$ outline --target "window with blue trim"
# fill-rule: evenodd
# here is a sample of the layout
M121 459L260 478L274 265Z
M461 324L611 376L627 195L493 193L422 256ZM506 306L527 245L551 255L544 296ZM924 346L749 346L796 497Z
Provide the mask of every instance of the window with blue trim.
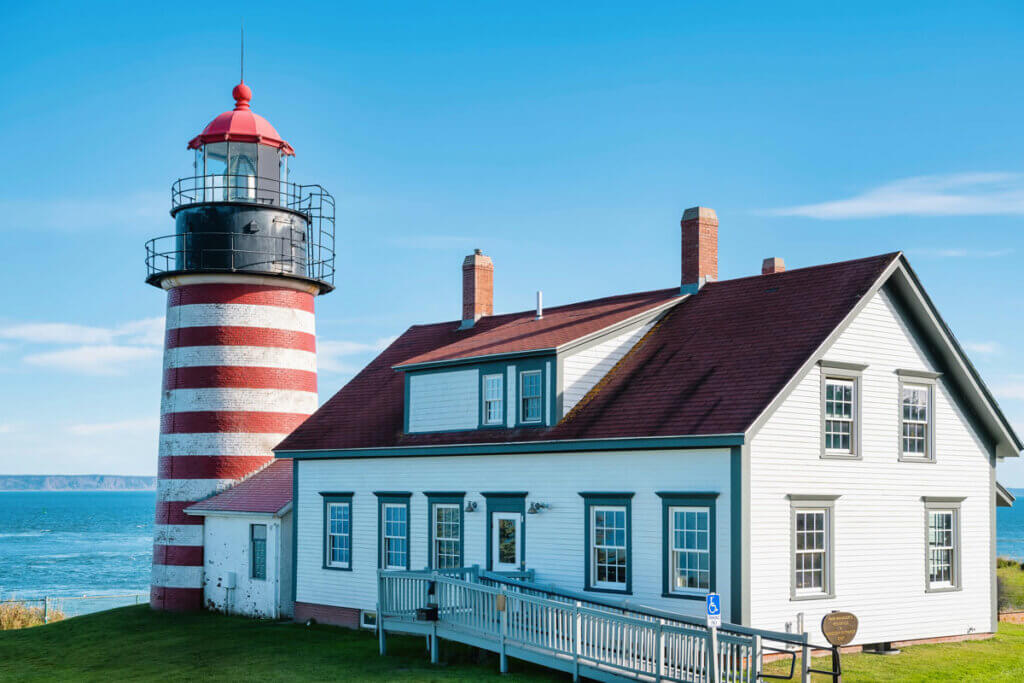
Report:
M542 421L542 372L538 370L524 371L520 373L520 388L521 404L520 421L525 423L538 422Z
M491 374L483 376L483 406L482 415L484 425L495 425L504 423L503 399L504 395L503 374Z
M323 517L323 567L327 569L346 570L352 570L352 493L325 493L321 493L324 500Z
M631 592L631 500L634 493L621 493L588 492L579 494L584 498L585 520L585 589L593 591L627 593Z
M716 554L716 526L715 503L718 493L659 492L663 505L663 596L697 600L715 590Z
M408 570L410 566L410 511L409 500L412 493L376 492L379 506L378 514L379 566L385 569L401 569Z

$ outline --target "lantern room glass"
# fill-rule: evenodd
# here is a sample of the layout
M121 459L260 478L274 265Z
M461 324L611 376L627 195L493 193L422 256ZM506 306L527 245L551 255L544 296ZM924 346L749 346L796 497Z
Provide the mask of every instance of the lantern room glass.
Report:
M219 142L206 144L196 154L196 175L201 177L200 185L203 189L204 201L237 201L276 205L288 205L286 193L288 168L287 156L275 147L253 143L231 142Z

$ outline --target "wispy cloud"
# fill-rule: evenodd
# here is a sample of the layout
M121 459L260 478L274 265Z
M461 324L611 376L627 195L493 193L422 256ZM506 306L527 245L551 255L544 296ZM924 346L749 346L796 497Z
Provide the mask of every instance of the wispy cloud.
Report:
M970 352L980 354L996 354L1000 353L1002 349L1000 344L996 342L967 341L969 342L964 342L964 348Z
M1007 399L1024 400L1024 375L1018 374L1013 375L1008 375L999 382L993 385L993 392L999 399Z
M120 375L128 372L131 363L156 357L163 343L164 320L161 316L126 322L109 328L56 322L15 324L0 328L0 338L23 344L65 346L73 347L48 351L35 351L22 357L22 361L29 365L89 375Z
M369 343L342 340L336 341L317 341L317 353L318 369L322 372L351 374L361 369L361 365L350 360L346 362L346 358L380 352L394 341L395 337L385 337Z
M825 220L895 216L1008 215L1024 215L1024 173L979 172L911 177L890 182L845 199L766 210L768 214L786 216L801 216Z
M159 356L160 349L155 347L104 345L91 345L27 355L23 357L23 362L34 366L60 370L89 375L124 375L131 369L130 364L142 360L148 360Z
M0 434L7 434L11 433L15 431L14 425L7 423L0 423Z
M1 229L23 229L30 226L35 230L73 231L123 229L135 231L149 230L165 221L169 198L162 192L134 192L118 196L91 198L20 198L0 197L0 211L5 217Z
M66 429L70 433L81 436L87 436L147 432L155 432L159 426L159 420L155 418L141 418L137 419L99 423L88 423L71 425Z

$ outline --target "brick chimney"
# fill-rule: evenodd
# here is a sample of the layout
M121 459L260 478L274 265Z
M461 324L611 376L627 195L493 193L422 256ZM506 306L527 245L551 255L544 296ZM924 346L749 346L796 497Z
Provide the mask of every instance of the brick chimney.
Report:
M475 249L473 254L466 256L462 265L463 281L462 328L471 328L479 318L493 314L493 274L494 268L492 260L479 249Z
M706 282L717 280L718 270L718 220L715 210L704 207L694 207L685 210L681 222L681 243L682 265L681 291L685 294L695 294Z
M763 260L762 267L762 275L765 275L777 273L781 273L785 271L785 265L783 259L779 257L771 257Z

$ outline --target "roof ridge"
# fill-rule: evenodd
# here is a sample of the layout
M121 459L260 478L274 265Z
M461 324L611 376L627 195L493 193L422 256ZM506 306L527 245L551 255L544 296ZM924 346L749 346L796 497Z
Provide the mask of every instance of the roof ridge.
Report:
M790 273L842 266L878 259L887 258L896 258L904 252L900 251L889 252L860 258L818 264L789 269L782 272L769 274L756 274L723 280L709 281L706 286L737 282L770 276L783 276Z
M667 294L674 291L678 291L679 287L669 287L635 292L629 292L590 299L581 300L555 306L545 306L544 313L548 314L572 307L606 302L633 297L641 297L645 295ZM486 319L493 320L503 318L512 318L520 316L532 316L536 314L536 309L526 309L526 310L495 314L485 316ZM416 324L409 326L420 328L433 327L443 325L460 325L461 319L429 323Z

